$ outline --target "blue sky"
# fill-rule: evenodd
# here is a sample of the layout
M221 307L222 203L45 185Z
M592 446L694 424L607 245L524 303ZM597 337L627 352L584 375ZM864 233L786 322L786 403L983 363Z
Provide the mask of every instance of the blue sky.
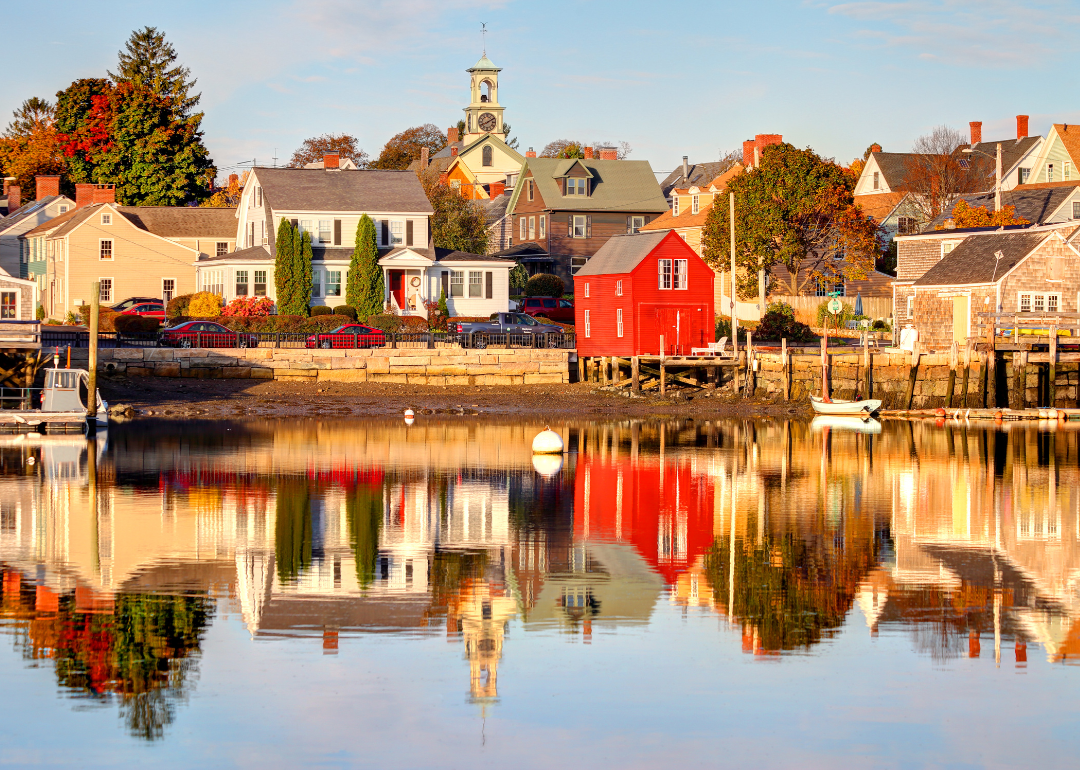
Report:
M908 150L914 138L941 123L967 131L968 120L983 120L985 140L1015 136L1015 114L1030 114L1032 132L1045 133L1052 122L1080 122L1079 8L1076 2L917 0L894 2L653 2L466 0L284 0L165 3L103 1L92 3L13 4L5 10L7 72L0 86L0 116L7 116L28 96L50 97L76 78L103 76L132 29L150 24L164 30L198 80L207 145L222 171L245 159L285 162L304 138L326 132L351 132L372 156L396 131L428 121L443 127L455 124L468 97L468 69L481 55L480 22L488 23L488 55L503 69L499 96L523 149L560 138L630 142L634 159L647 159L657 171L672 169L686 153L692 161L709 160L758 133L780 133L789 142L847 162L876 140L887 150Z

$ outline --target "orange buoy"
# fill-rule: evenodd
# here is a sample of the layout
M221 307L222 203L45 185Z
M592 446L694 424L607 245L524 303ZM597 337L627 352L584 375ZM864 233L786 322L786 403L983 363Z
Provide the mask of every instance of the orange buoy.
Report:
M944 408L938 408L936 411L936 415L939 417L944 417L946 416L946 412Z

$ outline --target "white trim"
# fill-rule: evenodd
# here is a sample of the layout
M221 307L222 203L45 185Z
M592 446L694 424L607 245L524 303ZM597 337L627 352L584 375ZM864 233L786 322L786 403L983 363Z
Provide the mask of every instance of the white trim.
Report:
M15 299L14 303L15 313L15 317L11 319L4 319L0 318L0 322L7 320L21 320L22 290L17 287L7 288L9 287L0 286L0 299L4 293L13 295Z
M618 308L616 313L617 329L617 337L622 338L624 335L623 310L622 308Z
M584 317L585 337L587 338L591 337L591 329L590 314L590 310L586 309L584 312Z
M99 238L98 260L101 262L107 261L111 262L115 262L116 257L115 244L115 239L110 237L111 238ZM102 256L103 252L103 246L107 241L110 245L109 250L110 257L106 258Z

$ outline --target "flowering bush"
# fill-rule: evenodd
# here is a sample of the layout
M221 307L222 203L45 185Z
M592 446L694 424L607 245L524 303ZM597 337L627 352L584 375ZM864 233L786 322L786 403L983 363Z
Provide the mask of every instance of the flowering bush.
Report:
M236 298L227 304L222 311L222 316L229 317L250 318L270 316L275 304L268 297L258 297L244 296Z
M203 318L215 318L221 315L221 297L211 292L199 292L192 295L188 308L188 315L192 317Z

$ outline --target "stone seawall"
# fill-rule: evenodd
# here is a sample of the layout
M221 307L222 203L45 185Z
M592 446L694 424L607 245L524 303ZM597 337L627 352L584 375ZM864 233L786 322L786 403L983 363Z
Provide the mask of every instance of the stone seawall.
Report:
M122 348L99 350L99 371L125 374L129 376L240 379L269 379L290 381L363 382L369 381L432 385L508 385L569 383L569 351L540 349L470 350L460 348L414 349L308 350L261 348L239 349L204 349Z

